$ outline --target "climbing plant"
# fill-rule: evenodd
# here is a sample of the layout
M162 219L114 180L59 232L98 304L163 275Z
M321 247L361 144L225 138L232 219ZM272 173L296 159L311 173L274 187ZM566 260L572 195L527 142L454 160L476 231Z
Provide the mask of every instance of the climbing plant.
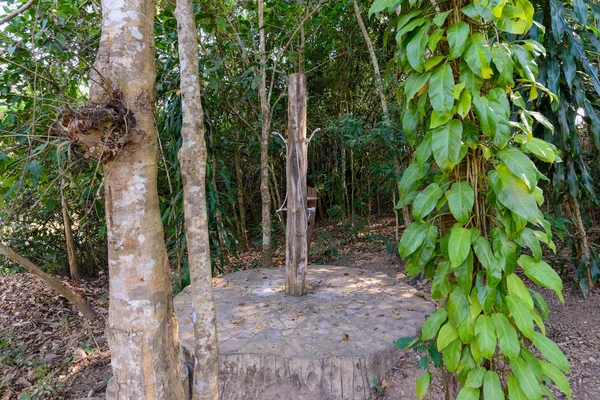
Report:
M546 52L540 42L524 36L534 24L534 8L528 0L451 0L446 2L411 0L375 0L369 14L392 11L389 35L394 31L398 49L393 61L406 77L398 87L398 99L401 104L403 129L411 145L416 146L413 159L403 175L400 184L400 207L411 206L414 222L405 231L399 244L400 255L408 260L405 268L411 274L421 274L433 281L431 296L440 306L424 324L421 337L397 343L401 347L429 346L431 357L442 352L444 366L461 385L458 399L504 399L540 399L544 396L552 397L548 387L552 382L570 398L571 391L563 372L569 372L569 363L559 347L545 335L544 319L548 317L548 307L540 294L526 286L523 275L538 285L553 290L563 302L561 279L551 266L542 260L542 242L555 251L550 224L539 209L545 198L537 183L547 178L537 169L530 156L547 163L560 163L559 153L554 145L533 136L533 129L538 123L552 130L552 126L542 114L531 111L531 102L544 95L553 104L557 97L536 81L538 66L534 58ZM416 390L421 400L429 388L432 374L428 371L419 378Z

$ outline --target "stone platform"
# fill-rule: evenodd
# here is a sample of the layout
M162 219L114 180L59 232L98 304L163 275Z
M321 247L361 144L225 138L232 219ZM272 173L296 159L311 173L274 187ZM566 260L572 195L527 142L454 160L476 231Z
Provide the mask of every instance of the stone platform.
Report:
M309 266L309 295L298 298L284 294L284 268L241 271L223 276L214 280L220 360L220 383L223 400L352 399L368 399L373 380L379 381L392 366L396 365L402 353L392 345L397 338L417 335L426 317L434 311L434 305L415 295L414 289L384 274L352 268L333 266ZM190 286L175 297L175 310L179 319L180 335L184 362L191 368L193 364L193 327L191 319L191 305Z

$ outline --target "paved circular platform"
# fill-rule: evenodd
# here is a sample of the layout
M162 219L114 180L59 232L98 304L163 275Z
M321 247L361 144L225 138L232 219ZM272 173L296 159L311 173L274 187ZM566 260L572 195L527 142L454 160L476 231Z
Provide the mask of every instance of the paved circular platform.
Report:
M214 279L220 358L220 382L223 399L368 399L373 379L377 381L401 358L401 352L392 345L398 338L417 334L426 317L434 311L433 304L415 295L415 289L384 274L352 268L333 266L309 266L309 295L301 297L286 296L284 292L284 269L260 269L236 272ZM191 297L189 287L175 297L175 310L178 315L184 362L193 367L193 327L191 319Z

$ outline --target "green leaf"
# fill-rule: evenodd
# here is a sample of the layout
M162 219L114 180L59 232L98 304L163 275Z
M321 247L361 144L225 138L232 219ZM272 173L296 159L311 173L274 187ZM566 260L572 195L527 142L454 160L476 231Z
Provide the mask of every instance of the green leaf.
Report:
M444 191L441 189L437 183L431 183L422 191L418 194L414 201L412 210L413 218L417 220L421 219L428 215L435 207L440 198L444 195Z
M545 358L554 365L563 371L570 372L569 363L566 357L556 343L555 343L544 335L538 332L533 333L532 341Z
M428 42L428 46L431 52L434 53L436 49L437 45L443 36L444 30L439 28L434 31L431 34Z
M375 0L371 6L369 10L369 17L374 14L376 14L386 9L392 10L397 8L398 6L402 1L403 0Z
M428 132L423 138L421 142L415 151L415 159L419 165L423 165L428 162L432 154L431 141L431 132Z
M562 303L564 303L564 299L562 293L562 282L559 276L553 268L543 261L537 261L529 256L523 255L518 259L518 263L524 271L527 276L534 282L539 285L552 290L556 293Z
M529 247L531 250L535 260L540 262L542 257L542 251L541 246L539 240L531 229L526 227L523 230L519 239L516 239L516 242L523 247Z
M459 101L456 111L461 117L461 118L465 118L468 114L471 108L472 97L470 93L470 92L465 90L460 94Z
M468 222L469 215L472 210L474 203L474 192L471 186L468 182L458 182L453 184L450 190L445 195L448 200L448 204L450 211L455 218L463 225Z
M497 153L497 154L500 159L514 175L524 181L531 192L536 187L539 173L532 161L523 152L511 147L506 147L506 148Z
M470 344L475 338L475 334L474 330L475 324L475 320L471 317L470 312L470 307L468 307L469 312L467 315L458 326L457 331L458 329L459 336L462 342L466 344Z
M462 124L457 120L451 120L446 124L436 128L431 131L432 135L432 148L434 159L442 171L449 171L457 164L460 158L460 153L462 134Z
M499 377L495 371L490 371L488 370L485 374L484 378L483 387L483 400L504 400L504 395L500 381Z
M458 366L461 357L462 343L459 338L450 343L447 347L443 352L443 357L445 365L449 372L454 372Z
M418 30L415 34L413 38L408 42L407 47L407 56L409 63L413 69L420 73L424 71L425 57L425 51L429 36L426 32L429 30L429 26L425 25Z
M403 111L402 116L402 127L407 138L412 147L416 142L417 127L422 117L417 109L409 109Z
M445 11L447 12L438 13L433 19L433 23L439 27L441 27L444 23L451 11Z
M494 313L492 317L498 340L499 345L503 355L512 358L518 356L521 348L517 333L505 315L500 313Z
M463 21L458 22L458 23L450 25L447 30L447 37L450 49L449 56L449 60L456 59L462 55L468 43L468 39L470 32L470 28L468 24Z
M477 318L475 326L476 343L482 354L486 359L491 359L496 349L496 336L494 326L491 317L487 315L482 314Z
M427 85L429 81L432 73L428 71L423 73L413 72L408 75L404 82L404 91L407 102L413 99L417 93L421 93L421 90Z
M478 366L477 368L469 372L467 379L464 386L466 387L475 388L480 388L483 384L484 377L486 372L485 368L481 366Z
M437 337L437 345L438 351L442 351L452 342L458 338L458 332L451 324L447 323L442 326Z
M415 274L421 271L425 266L435 255L435 250L437 238L438 231L437 226L430 224L430 225L425 235L425 239L420 247L413 253L409 257L411 262L418 271L411 271L407 268L410 274Z
M419 221L417 221L412 224L405 230L403 234L400 242L398 246L399 248L399 252L401 257L406 258L418 249L424 241L429 229L431 224L427 223L423 223Z
M474 33L469 39L467 47L463 55L463 58L471 71L476 75L485 79L491 77L489 63L491 59L491 51L483 34L479 33Z
M449 297L447 301L448 317L449 322L456 327L457 327L466 319L469 314L469 304L467 299L465 295L461 289L457 285L453 290Z
M464 387L460 390L460 391L456 399L457 400L479 400L480 395L480 391L478 388Z
M420 338L416 337L405 337L398 339L394 344L394 346L400 349L404 350L409 349L414 347L420 342Z
M534 195L530 191L526 184L512 173L505 164L500 163L496 166L496 170L493 170L488 174L491 186L498 200L506 207L513 212L525 219L534 222L538 218L540 213Z
M487 271L486 275L489 287L496 287L499 283L502 277L502 271L498 262L492 252L488 239L480 236L475 242L473 246L477 258Z
M425 396L429 387L431 381L431 377L430 373L425 373L418 378L416 384L416 392L418 400L422 400Z
M510 375L507 374L507 385L509 397L510 400L529 400L525 394L523 392L518 382L514 376Z
M509 295L513 297L519 297L527 306L529 310L533 310L533 301L531 295L519 276L513 273L506 276L507 287Z
M518 297L506 296L505 299L507 306L514 321L517 326L523 335L528 338L531 338L534 332L532 315L526 304Z
M553 145L543 140L537 138L533 138L527 142L525 146L525 149L534 154L539 159L546 162L551 163L555 162L556 156L556 147Z
M428 91L433 109L440 115L445 115L451 112L454 102L453 92L454 86L454 78L450 64L445 64L437 67L433 70Z
M549 310L546 302L542 296L538 293L536 291L530 290L528 291L533 299L533 300L535 307L541 314L544 319L547 319L549 314Z
M421 165L416 162L411 162L408 168L404 171L401 179L399 185L399 190L401 195L405 196L416 187L420 184L421 180L427 175L429 168L429 164L425 163Z
M570 386L568 381L562 372L555 366L541 359L540 362L544 375L548 376L556 385L567 397L569 399L571 399L572 395Z
M440 308L433 313L424 323L422 329L422 340L425 341L433 339L437 333L441 326L447 319L447 312L444 308Z
M542 394L539 382L526 361L521 357L517 357L510 360L510 365L520 388L528 400L541 399ZM512 394L509 398L513 399Z
M514 63L512 59L509 46L504 43L495 43L492 47L491 52L492 56L492 60L499 73L497 77L497 82L500 87L513 87L514 85L513 75L514 69Z
M424 67L426 71L430 71L446 58L443 56L438 56L440 55L436 56L433 56L426 60L425 63Z
M458 224L455 224L451 230L448 245L448 251L452 269L459 266L465 261L470 252L471 244L471 230L463 228Z

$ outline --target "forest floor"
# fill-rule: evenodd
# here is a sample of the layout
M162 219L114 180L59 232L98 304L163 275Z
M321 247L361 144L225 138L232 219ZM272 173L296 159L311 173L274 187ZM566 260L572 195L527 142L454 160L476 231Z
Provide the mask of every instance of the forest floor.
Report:
M92 322L85 321L67 301L52 292L35 276L24 273L0 277L0 400L55 399L76 399L96 396L102 398L110 373L110 357L104 331L108 309L108 291L107 276L101 275L95 279L76 284L65 278L59 278L88 299L98 314L98 318ZM549 292L542 292L548 303L550 310L547 334L563 349L571 364L571 371L568 376L573 392L573 399L588 400L600 399L600 290L595 290L586 300L566 287L564 306ZM403 267L396 254L394 218L378 218L368 227L354 228L345 224L331 224L319 227L316 237L311 247L311 262L315 264L343 265L386 273L390 276L409 283L427 294L429 288L426 282L409 280L402 272ZM411 351L379 384L381 390L373 392L372 400L415 400L414 388L416 380L423 371L418 368L419 353ZM258 248L237 256L224 268L227 272L254 267L260 258ZM438 373L434 378L428 399L443 399L442 381ZM285 261L285 248L279 248L274 257L275 264L280 267ZM567 398L556 392L557 399Z

